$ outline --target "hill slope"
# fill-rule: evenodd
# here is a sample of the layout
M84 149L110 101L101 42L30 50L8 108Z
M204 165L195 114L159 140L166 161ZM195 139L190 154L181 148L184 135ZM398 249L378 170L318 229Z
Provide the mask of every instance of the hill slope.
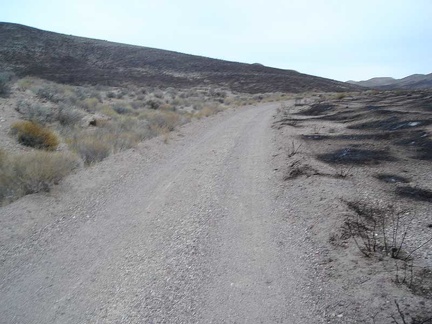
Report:
M12 71L20 76L30 75L58 82L75 84L82 83L117 85L128 83L168 87L190 87L202 84L227 86L236 91L254 93L283 91L287 92L320 91L344 91L357 90L357 86L332 80L299 73L295 71L265 67L259 64L246 64L213 59L169 51L65 35L41 30L21 25L0 22L0 70Z
M348 83L361 86L366 87L376 88L384 90L405 89L425 89L432 88L432 73L430 74L414 74L401 79L397 79L386 77L380 77L374 78L364 81L348 81Z

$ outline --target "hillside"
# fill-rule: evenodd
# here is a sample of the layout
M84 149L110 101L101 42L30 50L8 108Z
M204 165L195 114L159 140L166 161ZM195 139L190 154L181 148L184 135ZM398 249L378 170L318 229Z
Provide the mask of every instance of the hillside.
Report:
M49 32L17 24L0 23L0 70L13 72L20 76L30 75L61 83L78 84L86 83L90 84L121 85L133 83L138 85L185 88L205 84L209 85L226 86L235 91L251 93L271 92L342 91L358 90L357 86L332 80L299 73L295 71L271 68L258 64L248 64L232 62L185 54L169 51L72 36Z
M348 83L365 87L381 89L382 90L388 90L405 89L409 90L422 89L427 89L432 88L432 73L430 74L414 74L401 79L396 79L388 77L378 77L363 81L346 81Z

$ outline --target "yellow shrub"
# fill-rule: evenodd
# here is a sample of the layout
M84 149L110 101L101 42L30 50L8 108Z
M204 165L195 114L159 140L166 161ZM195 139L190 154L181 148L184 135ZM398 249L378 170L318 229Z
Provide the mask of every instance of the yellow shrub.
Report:
M19 143L31 147L48 150L55 150L59 143L58 137L53 132L46 128L36 123L29 121L21 121L15 123L11 126L11 130L12 134L17 136Z

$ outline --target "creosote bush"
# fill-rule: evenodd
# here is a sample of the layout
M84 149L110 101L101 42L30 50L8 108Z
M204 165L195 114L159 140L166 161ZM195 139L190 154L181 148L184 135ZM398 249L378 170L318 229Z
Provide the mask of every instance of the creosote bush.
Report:
M27 146L39 149L51 150L55 150L59 143L58 137L49 129L31 121L22 121L14 123L11 127L11 133L17 137L18 142L26 146Z
M13 201L25 195L33 193L49 191L52 186L57 183L80 165L79 160L75 155L65 152L57 152L35 151L12 155L0 150L0 205Z

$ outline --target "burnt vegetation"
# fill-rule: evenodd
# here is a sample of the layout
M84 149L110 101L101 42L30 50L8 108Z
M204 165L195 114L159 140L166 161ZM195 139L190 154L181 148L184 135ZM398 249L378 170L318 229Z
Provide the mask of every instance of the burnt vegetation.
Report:
M278 92L331 91L348 91L360 89L359 86L304 74L291 70L285 70L267 67L260 64L247 64L220 60L145 47L135 46L60 34L41 30L21 25L0 22L0 70L11 71L20 76L33 76L62 83L77 84L94 84L116 86L132 83L138 85L184 88L194 87L202 84L224 86L234 91L249 93Z

